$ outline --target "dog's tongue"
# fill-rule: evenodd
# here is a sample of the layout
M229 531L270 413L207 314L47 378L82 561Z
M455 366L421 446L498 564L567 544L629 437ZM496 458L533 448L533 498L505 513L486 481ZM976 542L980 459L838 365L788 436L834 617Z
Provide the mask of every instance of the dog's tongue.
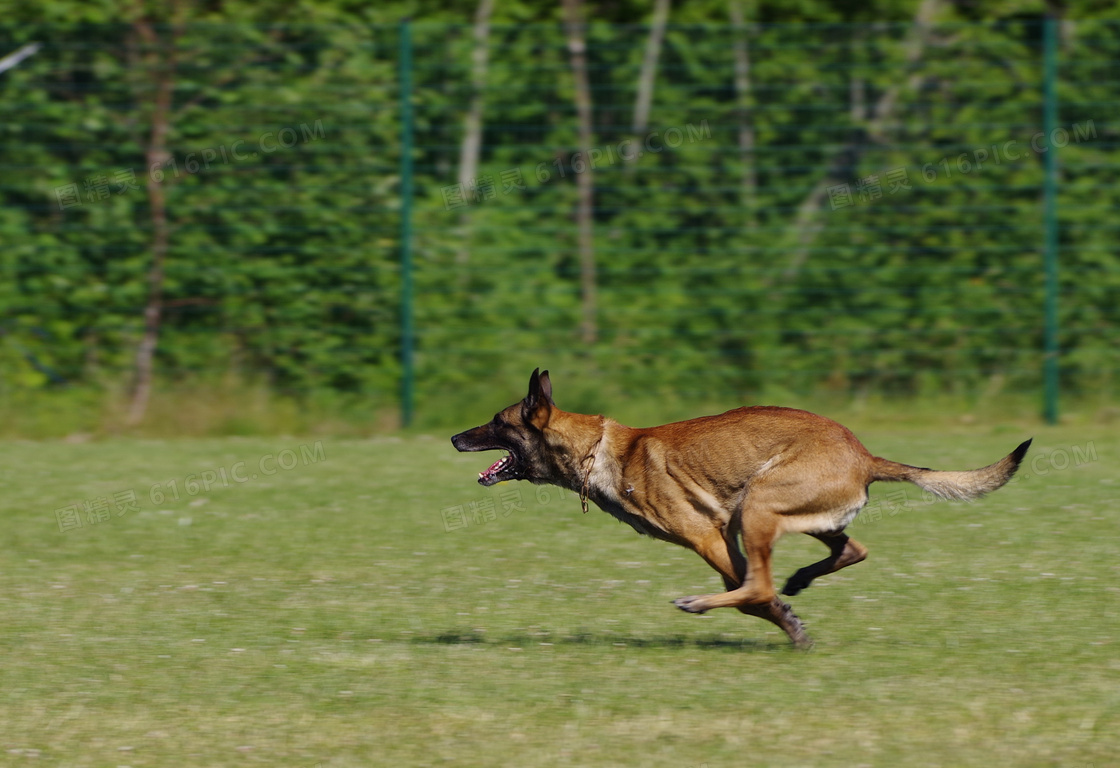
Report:
M485 471L479 474L479 478L483 480L489 479L504 467L508 460L508 456L503 456Z

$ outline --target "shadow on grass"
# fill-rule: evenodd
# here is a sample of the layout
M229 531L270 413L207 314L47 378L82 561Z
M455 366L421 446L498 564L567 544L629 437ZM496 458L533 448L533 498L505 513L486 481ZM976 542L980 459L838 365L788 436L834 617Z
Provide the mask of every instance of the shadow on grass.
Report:
M415 635L407 639L409 643L424 645L469 645L503 647L524 647L545 645L560 646L614 647L619 646L656 649L689 648L697 649L769 652L792 648L788 642L774 642L748 638L734 639L714 635L700 636L674 635L632 636L604 633L579 632L572 634L553 635L549 633L490 635L472 630L450 630L434 634Z

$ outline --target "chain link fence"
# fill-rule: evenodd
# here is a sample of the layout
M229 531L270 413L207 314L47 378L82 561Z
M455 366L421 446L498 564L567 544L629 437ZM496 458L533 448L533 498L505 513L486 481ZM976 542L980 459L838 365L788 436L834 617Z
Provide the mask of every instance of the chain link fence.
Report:
M1055 416L1058 388L1072 396L1112 397L1119 364L1120 268L1111 213L1117 206L1120 23L1023 20L986 24L923 25L551 26L238 27L199 25L143 33L132 27L0 29L0 56L34 43L37 51L0 76L3 267L0 324L6 390L100 384L130 376L152 290L153 186L165 192L167 247L155 372L168 379L244 375L290 393L342 392L431 426L500 389L515 392L536 365L569 372L571 408L608 408L611 397L742 402L793 395L993 397L1003 393L1029 394ZM154 124L166 131L155 155Z

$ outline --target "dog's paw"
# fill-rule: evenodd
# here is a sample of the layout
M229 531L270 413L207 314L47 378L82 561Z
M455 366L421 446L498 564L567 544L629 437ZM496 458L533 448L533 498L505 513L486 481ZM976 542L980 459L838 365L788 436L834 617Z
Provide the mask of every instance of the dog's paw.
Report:
M782 590L782 594L786 596L795 596L809 586L809 582L798 579L796 575L789 578Z
M787 633L793 645L801 649L811 649L814 644L812 640L805 631L803 623L793 611L790 605L776 598L772 604L775 615L778 620L777 622Z
M675 599L673 602L674 605L683 611L695 614L703 614L706 610L702 603L703 598L700 596L692 596Z

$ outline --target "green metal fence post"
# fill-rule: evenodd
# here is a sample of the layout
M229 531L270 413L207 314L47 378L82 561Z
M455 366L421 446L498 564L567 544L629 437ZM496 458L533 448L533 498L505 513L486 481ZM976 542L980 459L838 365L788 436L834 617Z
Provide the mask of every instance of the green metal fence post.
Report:
M401 131L401 248L400 259L401 281L401 422L404 427L410 426L413 420L414 394L414 359L413 288L411 242L411 221L413 189L413 170L412 163L413 129L411 96L412 52L411 29L408 20L400 24L399 48Z
M1043 199L1044 207L1045 313L1044 344L1044 416L1047 423L1054 424L1058 421L1059 373L1058 320L1057 311L1058 289L1057 148L1051 139L1057 126L1057 21L1050 15L1043 20L1043 119L1045 138Z

